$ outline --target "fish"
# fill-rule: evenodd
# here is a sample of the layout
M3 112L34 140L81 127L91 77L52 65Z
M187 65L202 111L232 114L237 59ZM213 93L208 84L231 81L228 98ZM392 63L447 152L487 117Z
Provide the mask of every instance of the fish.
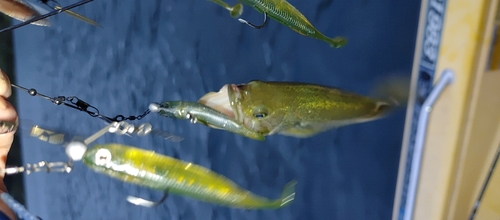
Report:
M231 7L230 5L225 2L221 0L208 0L215 3L219 5L224 8L230 12L231 17L236 18L240 17L243 12L243 5L240 3L234 5L236 6Z
M237 208L250 209L276 209L284 207L292 203L295 196L295 185L298 183L294 179L285 186L280 198L272 200L254 194L242 188L229 179L204 167L150 151L124 145L111 143L111 144L96 145L85 152L82 159L84 164L96 172L104 174L123 181L156 190L189 197L210 203Z
M227 84L218 92L210 92L200 98L198 102L214 109L232 118L241 123L251 130L264 135L278 134L302 138L306 138L336 127L371 121L383 117L395 105L389 101L376 99L330 87L314 84L290 82L266 82L255 80L245 84Z
M261 13L265 13L265 15L270 17L287 27L304 36L310 37L327 42L332 48L339 48L345 46L349 41L344 37L335 37L331 38L326 36L316 29L304 15L286 0L238 0L242 3L250 6ZM231 7L226 3L221 0L209 0L215 2L228 10L232 17L242 13L243 9L239 9L238 5Z
M1 12L15 19L23 22L28 20L36 16L40 16L40 13L38 12L31 6L27 3L21 0L0 0L0 12ZM31 24L41 26L50 26L50 22L46 19L42 19L37 21L31 23Z
M160 104L156 103L152 103L149 107L150 111L166 117L181 119L190 119L192 123L199 123L213 128L220 129L242 135L249 138L261 141L265 140L264 136L249 129L233 119L211 108L196 102L176 101L168 101Z

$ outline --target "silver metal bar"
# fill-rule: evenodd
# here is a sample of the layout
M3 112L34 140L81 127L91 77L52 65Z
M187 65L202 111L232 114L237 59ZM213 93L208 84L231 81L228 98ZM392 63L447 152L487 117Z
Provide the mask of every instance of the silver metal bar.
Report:
M410 174L408 188L408 193L406 198L405 209L403 219L405 220L409 220L413 219L414 207L415 206L416 194L418 186L418 180L420 172L422 155L423 153L427 130L428 119L433 106L435 102L438 98L444 89L448 84L452 83L455 77L453 71L445 69L442 74L440 78L423 104L419 114L418 126L417 127L413 155L410 170Z
M101 136L109 132L109 129L118 125L118 122L113 122L111 123L100 130L94 134L89 137L85 139L83 143L88 146L91 143Z

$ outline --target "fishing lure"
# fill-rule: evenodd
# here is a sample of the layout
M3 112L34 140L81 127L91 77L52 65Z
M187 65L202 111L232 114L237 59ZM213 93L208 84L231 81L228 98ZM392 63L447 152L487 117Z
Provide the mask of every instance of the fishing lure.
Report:
M27 3L22 0L0 0L0 12L1 12L13 18L23 22L29 20L29 19L40 15L36 10ZM43 19L36 21L30 23L32 24L40 26L50 26L50 22L46 19Z
M249 129L240 123L218 111L214 109L199 103L193 102L173 101L160 103L162 104L154 103L150 104L149 109L151 112L155 112L163 116L172 118L183 119L190 119L192 123L200 123L213 128L226 130L227 131L242 135L246 137L262 141L265 139L263 135Z
M90 104L82 100L75 96L64 96L50 97L46 95L40 93L34 88L29 89L15 84L11 84L12 87L26 92L31 96L37 96L50 101L56 105L62 105L80 111L84 112L93 117L99 118L107 123L138 120L140 120L150 113L149 109L140 115L135 116L133 115L126 117L122 115L118 115L112 118L101 114L97 108ZM158 129L153 129L150 124L142 124L139 130L140 130L145 132L140 132L145 135L150 133L175 142L183 141L183 138Z
M264 27L268 16L298 33L302 35L310 37L327 42L331 47L338 48L347 45L347 39L343 37L339 37L329 38L317 30L300 11L298 11L295 7L285 0L238 0L242 3L250 6L259 12L264 14L264 22L260 25L255 25L243 19L237 19L241 22L258 29ZM235 15L241 15L243 8L237 4L232 8L228 4L221 0L209 0L220 5L230 12L231 16L236 17Z
M379 100L325 86L304 83L251 81L250 83L238 85L232 84L225 85L218 93L211 92L200 98L199 102L212 108L224 114L242 124L249 129L263 135L279 134L303 138L312 136L319 133L336 127L375 120L384 116L395 105L383 100Z
M102 27L100 24L91 19L77 13L70 10L66 10L65 13L78 19L94 26L101 27ZM56 10L60 10L63 8L57 5L53 7L48 4L49 1L57 2L53 0L41 0L41 2L52 9Z
M123 181L165 192L163 198L155 202L132 196L127 196L127 201L137 205L148 207L156 206L165 200L169 193L183 195L208 202L226 206L248 209L277 209L290 204L294 199L296 181L292 181L285 186L281 198L272 200L253 194L243 189L227 178L208 169L198 165L155 153L155 152L118 144L108 144L96 145L89 149L88 145L107 132L118 134L135 133L134 126L130 126L125 122L114 122L82 141L71 141L65 145L66 154L70 158L69 162L41 162L20 167L9 167L4 170L4 174L13 174L23 172L27 174L44 171L49 172L71 172L74 161L82 161L86 166L95 171Z
M192 163L188 163L174 158L154 153L155 152L117 144L106 144L102 145L96 145L92 148L86 151L82 159L83 163L95 171L128 182L168 193L183 195L207 202L227 206L248 209L275 209L283 207L291 203L294 199L296 182L292 181L285 186L282 195L279 199L273 200L258 196L238 186L232 181L223 176L201 166Z

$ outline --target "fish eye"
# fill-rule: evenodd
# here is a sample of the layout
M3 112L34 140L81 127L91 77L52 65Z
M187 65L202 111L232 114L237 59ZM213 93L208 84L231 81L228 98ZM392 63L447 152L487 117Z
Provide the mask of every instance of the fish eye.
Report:
M263 106L255 108L253 110L253 116L256 118L264 118L268 116L268 109L265 107L261 107Z
M99 166L102 166L107 164L110 162L112 157L111 152L107 149L100 149L96 152L95 157L95 164Z

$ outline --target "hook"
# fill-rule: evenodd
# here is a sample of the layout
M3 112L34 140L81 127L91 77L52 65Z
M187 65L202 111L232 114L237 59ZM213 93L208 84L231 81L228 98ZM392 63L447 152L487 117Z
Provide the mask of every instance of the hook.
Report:
M159 201L153 201L147 200L140 198L132 196L128 196L126 200L131 203L135 205L146 207L150 208L158 205L165 201L168 196L168 192L166 191L163 196Z
M260 29L264 27L267 21L267 13L265 12L263 12L264 16L264 20L262 24L257 26L258 25L255 25L243 19L239 18L238 21L242 23L246 24L253 28L258 29Z

